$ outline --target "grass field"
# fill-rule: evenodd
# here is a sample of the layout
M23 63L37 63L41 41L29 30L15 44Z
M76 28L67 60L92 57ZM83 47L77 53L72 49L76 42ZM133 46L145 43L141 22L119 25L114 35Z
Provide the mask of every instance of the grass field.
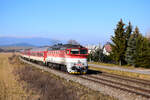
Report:
M94 64L106 66L115 67L119 67L129 69L135 69L135 67L133 66L129 66L125 65L121 66L114 64L105 63L99 62L87 62L90 64ZM138 69L142 69L144 68L140 68Z
M136 78L143 79L150 80L150 75L144 74L135 73L122 71L116 70L107 69L103 68L99 68L91 66L89 66L89 69L96 70L101 72L105 72L119 75L131 77Z
M135 67L134 66L122 65L122 66L114 64L107 63L97 62L87 62L90 64L95 64L100 65L113 67L117 67L129 69L140 69L144 70L145 69L146 70L150 68Z
M21 86L21 85L16 79L17 77L12 73L13 69L13 68L12 64L9 63L9 59L7 59L13 55L10 53L0 53L0 100L27 100L29 94L25 92Z

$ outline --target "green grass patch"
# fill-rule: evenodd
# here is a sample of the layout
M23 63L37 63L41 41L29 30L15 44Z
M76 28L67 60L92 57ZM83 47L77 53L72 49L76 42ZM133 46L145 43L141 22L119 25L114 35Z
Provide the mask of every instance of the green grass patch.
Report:
M124 65L122 66L114 64L105 63L99 62L88 62L88 64L93 64L100 65L113 67L117 67L129 69L147 69L145 68L139 67L137 68L133 66Z
M143 79L150 80L150 75L143 74L128 72L123 71L113 70L103 68L99 68L91 66L89 66L89 69L95 70L99 71L104 72L115 74L125 76L136 78Z

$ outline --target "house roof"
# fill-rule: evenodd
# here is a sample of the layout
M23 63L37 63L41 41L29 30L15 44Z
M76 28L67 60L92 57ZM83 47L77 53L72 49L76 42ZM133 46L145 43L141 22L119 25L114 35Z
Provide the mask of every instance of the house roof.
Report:
M110 44L106 44L105 46L104 44L104 47L107 52L111 52L112 50L111 45Z

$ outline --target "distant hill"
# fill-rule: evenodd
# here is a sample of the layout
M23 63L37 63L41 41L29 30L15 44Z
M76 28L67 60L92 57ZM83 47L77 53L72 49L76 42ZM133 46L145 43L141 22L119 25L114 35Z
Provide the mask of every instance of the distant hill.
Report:
M6 45L1 45L1 47L34 47L36 46L26 43L18 43L14 44L10 44Z
M36 38L38 37L30 38L23 38L9 37L0 37L0 47L3 47L10 46L8 47L12 46L21 47L19 46L24 47L30 47L39 46L52 45L59 42L58 40L55 40L47 38Z

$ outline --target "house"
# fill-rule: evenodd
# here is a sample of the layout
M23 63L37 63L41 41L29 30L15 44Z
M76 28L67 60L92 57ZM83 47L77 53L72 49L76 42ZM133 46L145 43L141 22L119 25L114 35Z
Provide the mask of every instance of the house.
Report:
M103 54L107 55L107 56L111 54L109 53L113 50L112 49L110 44L106 44L105 46L104 44L103 50Z
M100 43L99 45L87 45L85 46L88 50L89 55L92 51L94 51L99 48L101 48L101 47Z

